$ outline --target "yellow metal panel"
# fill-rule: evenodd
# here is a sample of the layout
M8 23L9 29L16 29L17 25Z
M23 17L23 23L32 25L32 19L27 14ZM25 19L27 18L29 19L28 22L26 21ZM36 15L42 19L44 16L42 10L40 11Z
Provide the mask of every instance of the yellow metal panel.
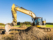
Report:
M13 21L17 26L17 14L15 10L15 4L13 4L11 9L13 17Z
M46 21L43 21L43 23L46 23Z
M47 27L44 25L37 25L37 27Z

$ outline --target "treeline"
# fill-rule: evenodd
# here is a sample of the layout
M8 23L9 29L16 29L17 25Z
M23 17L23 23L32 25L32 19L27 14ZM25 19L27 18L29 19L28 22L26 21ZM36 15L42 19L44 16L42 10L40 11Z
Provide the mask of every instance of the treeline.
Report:
M23 25L23 24L27 25L31 25L33 23L29 22L17 22L17 25ZM53 23L47 23L45 24L52 25L53 25Z
M22 24L27 25L31 25L33 23L29 22L17 22L17 25L24 25Z
M29 22L17 22L17 25L24 25L22 24L27 25L31 25L33 23ZM6 25L4 23L0 23L0 25ZM12 23L7 23L10 24Z
M45 24L52 25L53 25L53 23L47 23Z
M27 25L31 25L33 23L29 22L17 22L17 25L24 25L22 24ZM52 25L53 25L53 23L47 23L45 24ZM4 23L0 23L0 25L6 25ZM10 24L9 22L8 24Z
M4 23L0 23L0 25L6 25Z

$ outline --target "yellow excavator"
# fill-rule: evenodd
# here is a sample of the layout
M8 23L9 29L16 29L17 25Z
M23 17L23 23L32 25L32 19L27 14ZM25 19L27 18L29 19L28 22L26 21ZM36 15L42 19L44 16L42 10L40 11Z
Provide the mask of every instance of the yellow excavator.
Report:
M16 11L18 11L28 15L31 16L33 21L33 25L39 27L45 27L46 21L42 21L44 20L40 17L36 17L36 16L32 11L24 9L25 8L19 7L15 7L15 4L13 4L11 9L13 17L13 25L17 25L17 15Z
M44 22L42 17L36 17L36 16L32 11L24 9L25 8L20 7L16 7L15 4L13 4L11 9L13 18L13 22L12 23L13 25L17 25L17 12L15 11L18 11L28 15L32 17L33 25L34 26L41 28L39 27L43 28L41 27L46 27L45 23L46 25L46 21L45 20ZM46 28L47 30L51 28Z

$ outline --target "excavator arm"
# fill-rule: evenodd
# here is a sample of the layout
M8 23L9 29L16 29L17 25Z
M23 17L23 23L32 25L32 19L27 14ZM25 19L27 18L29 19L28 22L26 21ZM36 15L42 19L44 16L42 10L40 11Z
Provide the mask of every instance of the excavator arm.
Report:
M31 11L24 9L18 7L14 8L18 11L28 15L32 17L33 18L35 18L36 17L34 13Z
M33 18L35 18L36 17L34 13L31 11L18 7L15 7L15 4L13 4L11 9L13 17L13 22L16 26L17 24L17 15L16 11L18 11L28 15L32 17Z

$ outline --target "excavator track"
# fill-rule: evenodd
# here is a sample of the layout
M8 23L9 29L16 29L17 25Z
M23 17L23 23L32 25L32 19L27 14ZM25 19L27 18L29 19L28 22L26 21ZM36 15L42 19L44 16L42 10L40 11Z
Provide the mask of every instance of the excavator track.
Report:
M45 28L44 31L46 32L50 32L52 30L49 28Z
M45 28L47 27L43 28L45 27L40 27L39 29L44 31L45 32L50 32L51 30L51 28Z

